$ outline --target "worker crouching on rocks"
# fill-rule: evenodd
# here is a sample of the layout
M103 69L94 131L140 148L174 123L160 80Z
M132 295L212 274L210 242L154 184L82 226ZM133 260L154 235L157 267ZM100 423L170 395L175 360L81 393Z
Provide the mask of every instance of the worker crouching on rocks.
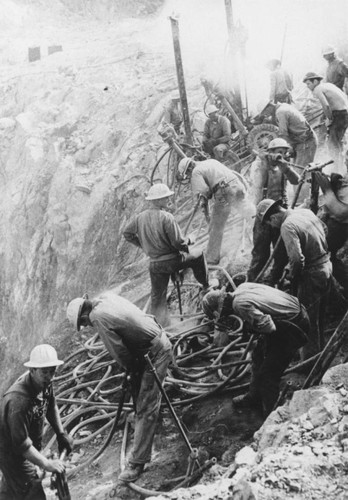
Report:
M257 343L252 353L252 367L251 380L247 394L233 398L233 402L236 407L249 407L260 409L265 417L272 412L279 397L279 386L281 377L293 358L297 350L305 344L307 340L306 335L309 329L309 320L305 308L299 303L298 299L284 292L266 285L253 283L242 283L232 294L220 290L210 291L203 299L203 310L208 317L214 319L214 311L221 311L220 316L237 315L242 318L248 331L258 335Z
M208 264L217 265L220 261L220 255L225 226L232 209L246 220L250 219L255 213L255 206L248 200L245 187L239 176L224 165L216 160L211 159L202 161L194 161L190 158L183 158L178 165L178 174L182 179L191 178L191 187L195 198L198 199L209 226L209 238L206 252ZM211 218L209 217L208 202L213 196L214 202L212 210Z
M165 184L159 183L151 187L145 199L150 202L150 207L136 216L125 229L123 234L126 240L142 249L150 259L151 299L151 312L163 327L167 326L170 322L166 299L169 280L172 274L183 269L191 268L196 279L206 290L209 286L207 265L203 251L189 251L189 245L193 243L190 239L183 236L179 227L172 214L167 211L170 204L170 199L174 193Z
M48 472L61 473L65 468L64 463L58 459L48 459L41 452L44 424L46 418L55 432L60 454L65 449L70 454L73 439L64 432L51 383L57 367L64 363L58 359L56 351L53 347L47 344L42 344L35 347L31 352L29 361L23 364L30 369L16 381L4 394L0 406L0 468L3 474L0 490L0 500L45 500L46 496L36 470L36 465Z
M92 326L96 330L109 353L124 369L130 372L133 390L136 394L136 411L133 447L128 465L118 478L122 481L129 482L135 481L142 474L145 464L151 460L151 451L161 400L161 395L154 376L145 361L144 355L148 354L162 383L165 378L167 369L172 357L171 345L165 333L154 317L146 314L132 303L110 291L108 291L93 299L76 298L68 304L67 317L78 332L81 327Z

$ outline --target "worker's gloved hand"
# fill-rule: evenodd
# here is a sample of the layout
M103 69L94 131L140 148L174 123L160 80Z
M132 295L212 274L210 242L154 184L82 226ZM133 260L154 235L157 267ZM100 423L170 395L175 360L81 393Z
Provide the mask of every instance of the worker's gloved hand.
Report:
M328 129L330 127L332 123L332 119L326 118L325 121L325 125Z
M57 439L59 454L60 454L65 450L66 450L68 455L71 453L73 444L73 438L68 434L64 432L62 433L57 434Z
M189 234L188 239L187 245L194 245L195 241L195 239L194 235L190 235Z
M200 194L199 197L199 205L202 210L208 209L207 208L208 204L208 200L207 197L202 194Z

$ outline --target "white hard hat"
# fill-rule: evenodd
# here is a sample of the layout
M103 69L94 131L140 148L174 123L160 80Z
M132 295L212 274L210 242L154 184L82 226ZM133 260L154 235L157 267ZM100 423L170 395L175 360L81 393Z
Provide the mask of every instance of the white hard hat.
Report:
M69 304L67 308L67 317L72 326L78 331L80 330L80 319L83 305L86 299L82 298L77 298L72 300Z
M187 170L192 163L194 163L194 161L190 158L186 157L181 160L180 161L178 165L178 173L181 179L184 180L187 178L186 174Z
M329 45L325 46L322 50L322 54L323 56L325 55L334 54L336 52L336 48L335 47L331 45Z
M167 185L163 183L157 183L153 185L152 185L148 192L147 196L144 198L147 200L156 200L168 197L173 195L174 193L175 192L171 191Z
M217 112L219 111L217 107L213 104L206 106L206 114L208 115L212 113Z
M59 360L55 348L50 345L46 344L41 344L33 348L30 354L30 360L23 365L29 368L38 368L53 367L61 365L65 362Z
M290 145L287 142L287 141L281 138L276 138L272 140L271 140L268 145L268 150L272 149L281 148L285 148L290 149Z

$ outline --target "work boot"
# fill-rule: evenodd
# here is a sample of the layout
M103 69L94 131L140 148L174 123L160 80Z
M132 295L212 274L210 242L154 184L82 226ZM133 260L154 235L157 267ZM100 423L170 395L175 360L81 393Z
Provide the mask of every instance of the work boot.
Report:
M261 409L262 411L262 403L261 399L255 396L253 396L249 393L245 393L247 394L237 396L233 398L232 399L233 405L237 408L246 408Z
M135 481L139 478L142 473L144 469L144 464L137 464L129 463L125 469L119 476L118 480L125 482L133 482Z

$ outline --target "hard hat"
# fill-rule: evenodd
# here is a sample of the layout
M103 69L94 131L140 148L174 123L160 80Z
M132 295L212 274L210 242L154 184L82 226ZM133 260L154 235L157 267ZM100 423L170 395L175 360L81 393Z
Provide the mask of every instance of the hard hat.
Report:
M290 147L286 140L285 140L281 138L276 138L272 140L269 142L267 150L273 149L280 148L285 148L290 149Z
M157 183L153 185L152 185L148 192L148 193L145 199L148 200L156 200L168 197L173 195L175 193L174 192L170 190L166 184L161 183Z
M209 115L215 112L218 112L219 111L217 107L215 105L211 104L206 107L206 114Z
M80 331L80 321L83 304L85 303L85 299L81 297L74 299L68 304L67 311L67 317L72 326L78 331Z
M202 306L204 314L210 319L214 319L214 312L217 312L221 306L221 300L224 301L226 297L226 292L219 290L212 290L206 294L203 298L202 302ZM224 307L222 305L221 314Z
M264 223L267 218L271 215L273 210L278 206L280 206L284 203L281 199L274 201L276 200L270 199L264 199L258 204L257 209L257 215L261 218L261 222Z
M310 80L317 79L322 81L323 77L314 72L308 72L303 79L304 84L307 80Z
M334 54L336 52L336 48L335 47L331 45L326 45L322 50L322 56L328 55L330 54Z
M186 172L190 165L195 162L190 158L186 157L181 160L180 161L178 165L178 173L181 179L185 180L187 177Z
M24 363L24 366L31 368L38 368L53 367L58 366L63 364L64 362L58 359L56 349L50 345L46 344L41 344L33 348L30 354L30 360Z

